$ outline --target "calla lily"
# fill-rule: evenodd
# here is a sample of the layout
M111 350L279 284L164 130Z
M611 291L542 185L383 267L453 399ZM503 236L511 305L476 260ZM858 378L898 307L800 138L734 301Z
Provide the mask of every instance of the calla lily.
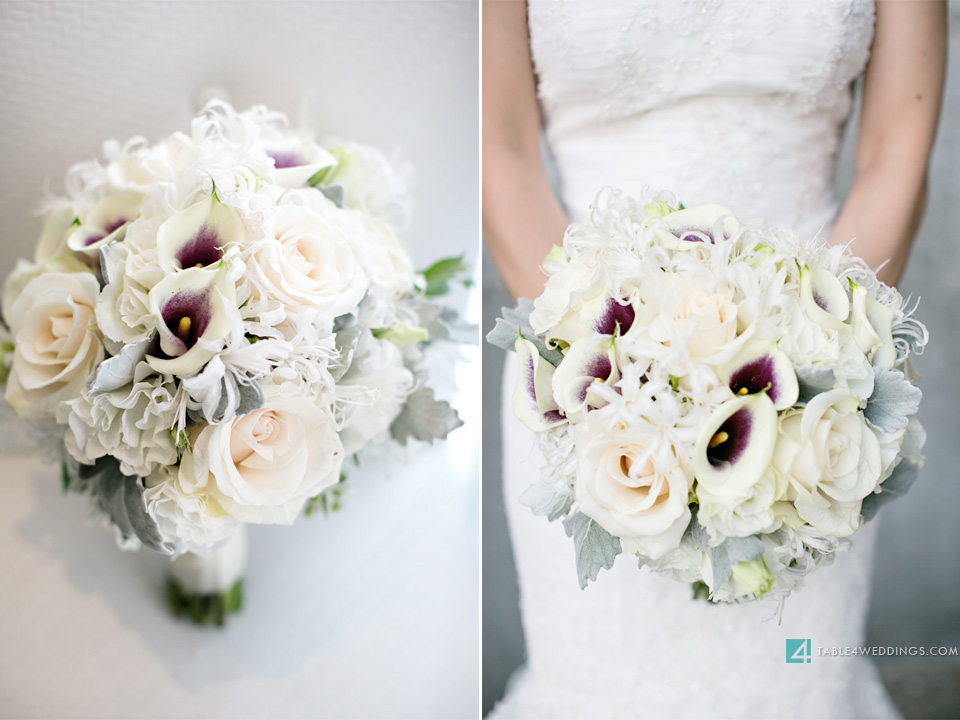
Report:
M814 266L804 266L801 270L801 279L800 296L802 305L810 318L815 320L825 327L840 330L846 329L844 322L850 313L850 301L839 279L832 273L822 268Z
M157 256L160 267L168 273L189 268L205 268L220 262L224 247L230 244L242 243L245 239L245 230L242 222L236 211L220 202L213 196L193 205L167 219L157 230Z
M155 319L161 354L149 354L145 360L158 372L185 376L198 370L218 353L234 327L241 322L236 306L234 286L225 281L225 272L207 269L192 268L168 276L155 286L148 295L148 305Z
M892 338L893 311L872 297L864 287L851 282L852 294L852 305L849 320L856 344L872 361L873 365L891 369L896 361L896 350Z
M313 175L325 168L337 165L337 159L328 151L309 141L294 138L282 141L277 141L266 144L263 151L274 160L276 171L276 184L282 187L289 188L303 187Z
M713 203L669 213L656 221L655 230L657 238L663 246L670 248L680 248L685 243L700 243L704 242L712 244L729 239L739 230L739 222L728 208Z
M579 339L570 345L564 358L556 369L552 379L553 394L560 409L570 421L578 422L584 412L592 408L600 407L607 403L590 390L596 382L611 386L618 381L620 376L616 365L614 344L611 338L591 336Z
M776 410L782 410L790 407L797 402L799 391L797 376L793 365L785 353L777 349L773 343L761 341L750 341L744 345L740 352L729 362L717 368L720 378L729 385L734 394L740 396L766 392Z
M633 327L642 307L642 303L636 290L623 300L612 297L604 291L591 298L582 301L579 311L570 313L548 333L551 339L558 339L570 344L581 338L597 334L611 336L615 334L621 337L627 334Z
M142 194L132 191L128 191L106 196L97 203L81 221L79 226L68 234L67 245L70 250L92 256L98 256L100 248L115 240L121 240L125 234L127 225L138 217L142 202Z
M533 431L540 432L567 421L554 399L551 383L555 370L553 366L541 358L534 343L519 336L515 344L519 367L518 379L513 396L514 410L518 418Z
M745 490L753 486L770 465L777 437L777 412L771 399L763 392L738 397L722 404L702 427L694 447L693 464L694 473L698 482L710 488L722 488L729 492L734 486Z

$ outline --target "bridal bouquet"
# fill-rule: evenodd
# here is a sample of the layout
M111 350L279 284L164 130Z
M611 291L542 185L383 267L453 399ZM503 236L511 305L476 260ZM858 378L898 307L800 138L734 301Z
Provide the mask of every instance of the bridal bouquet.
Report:
M625 549L654 571L694 585L694 593L720 603L758 599L769 593L784 598L807 573L832 560L836 551L887 501L905 493L922 463L923 429L915 418L921 400L909 356L922 352L928 333L896 290L885 285L848 249L798 237L761 222L741 223L723 206L677 207L671 195L650 196L641 202L611 190L599 196L589 224L571 226L543 264L549 277L543 295L505 312L488 338L502 347L516 347L520 371L513 402L517 417L534 431L546 460L541 479L526 490L520 500L551 521L560 518L574 542L581 588Z
M442 261L418 275L395 229L406 211L405 178L375 149L348 143L328 147L287 129L285 117L259 106L240 114L224 103L211 103L185 133L176 133L153 146L142 139L104 144L104 160L73 165L65 178L66 198L54 199L32 262L19 261L3 290L2 376L6 400L37 434L51 456L62 456L64 487L89 495L98 514L117 531L122 547L144 546L175 556L169 597L175 609L202 621L222 622L224 614L239 607L245 523L291 525L301 512L334 503L347 459L388 435L398 442L443 438L462 423L447 403L435 399L422 366L423 348L431 340L450 337L454 314L430 302L463 267L458 258Z

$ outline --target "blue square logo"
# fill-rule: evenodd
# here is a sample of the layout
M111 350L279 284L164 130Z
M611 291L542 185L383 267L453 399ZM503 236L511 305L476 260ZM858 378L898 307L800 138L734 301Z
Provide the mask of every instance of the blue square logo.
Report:
M812 660L812 644L811 639L786 639L786 661L788 664L793 663L810 663Z

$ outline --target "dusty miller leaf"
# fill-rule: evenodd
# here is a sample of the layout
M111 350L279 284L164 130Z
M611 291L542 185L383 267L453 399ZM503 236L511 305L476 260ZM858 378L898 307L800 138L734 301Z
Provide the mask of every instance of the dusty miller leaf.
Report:
M124 346L120 353L104 360L96 366L86 383L88 390L93 394L103 393L113 391L125 386L133 381L136 367L145 357L154 336L152 336L135 344Z
M165 544L153 519L149 516L143 495L144 489L141 478L124 475L117 460L108 455L97 460L95 466L85 472L97 477L97 496L101 506L124 535L137 537L145 546L167 555L172 552Z
M442 308L434 303L420 302L415 309L418 320L418 325L427 329L431 340L439 340L443 339L462 344L476 345L478 340L478 325L461 321L457 312L447 307Z
M818 394L833 389L836 381L833 370L826 368L817 368L809 366L800 366L795 368L799 387L798 405L805 405Z
M890 476L879 486L878 491L866 497L862 502L861 512L864 522L868 521L873 518L881 507L905 494L917 478L920 466L916 463L904 458L895 468Z
M542 482L536 482L526 488L520 496L519 501L531 509L535 515L544 516L551 522L567 514L573 502L573 497L556 492L552 487Z
M728 537L716 547L710 547L708 533L697 521L695 517L691 520L691 538L699 549L708 555L711 563L713 578L713 590L717 590L727 583L732 573L732 566L740 562L745 562L753 560L761 556L764 551L764 544L758 536L741 537Z
M329 185L315 184L314 187L318 190L328 199L332 202L339 208L344 208L345 191L342 185Z
M340 328L335 327L335 343L339 351L339 355L336 360L331 363L329 369L335 382L339 381L350 367L358 343L362 328L351 316L346 316L355 322L344 321Z
M902 372L875 367L874 390L867 403L863 414L872 425L886 432L892 432L905 427L909 421L909 416L917 413L922 395L919 388L909 383Z
M549 347L533 330L529 322L529 317L534 307L532 302L525 298L520 298L515 308L502 308L503 317L497 318L495 326L486 336L488 342L505 350L513 350L517 339L521 334L525 339L534 343L541 357L554 366L558 366L564 357L556 348Z
M463 424L456 411L445 401L435 399L433 389L422 386L409 396L401 411L390 427L391 436L402 445L406 445L407 439L412 438L431 443L435 439L445 439L450 432Z
M620 539L611 535L592 519L582 513L578 512L562 521L566 534L574 539L578 577L580 586L583 590L591 580L596 580L600 569L610 569L615 559L622 551Z

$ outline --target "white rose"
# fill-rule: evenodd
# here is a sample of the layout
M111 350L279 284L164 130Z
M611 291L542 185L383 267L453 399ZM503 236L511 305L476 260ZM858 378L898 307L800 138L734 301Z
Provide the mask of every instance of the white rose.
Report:
M107 339L122 344L134 344L147 337L154 326L155 321L149 306L149 291L164 278L164 273L158 264L156 247L138 250L130 238L134 230L148 225L142 221L133 224L123 243L115 243L104 248L102 253L105 263L101 269L106 283L96 307L98 325Z
M335 317L350 311L358 305L367 288L367 282L342 226L304 207L288 205L273 209L269 224L273 236L253 244L245 256L249 276L254 287L261 295L278 302L287 308L305 308Z
M578 440L578 458L575 492L581 511L610 533L620 538L628 551L655 559L678 547L691 515L687 504L690 479L681 467L673 447L665 438L642 433L628 427L607 432L599 423L593 428L585 424Z
M39 418L54 415L61 403L79 396L87 379L104 356L103 346L94 331L94 309L99 291L97 279L91 273L47 273L30 281L8 311L7 318L14 341L15 351L6 391L6 398L22 417Z
M697 494L699 505L698 520L708 532L712 542L719 543L723 537L745 537L758 533L774 532L783 522L774 511L775 503L784 497L786 488L779 475L772 468L768 468L756 483L743 492L735 494L714 491L707 485L698 485Z
M210 494L229 515L239 521L262 524L292 524L308 498L316 495L338 482L344 451L330 412L308 397L283 393L267 387L268 395L265 405L228 423L198 426L192 438L192 448L181 460L179 481L189 494L204 491Z
M774 466L788 481L787 498L793 501L800 517L824 535L844 537L853 533L859 526L861 500L874 490L881 477L881 448L876 436L866 423L859 409L857 396L842 388L822 393L814 397L803 409L791 410L781 414L779 434L773 460Z
M175 474L161 469L145 479L144 500L148 514L156 523L162 539L177 554L188 552L205 554L226 543L239 529L237 521L227 515L214 498L207 492L186 493Z
M686 273L660 274L643 282L640 288L640 296L656 315L651 319L647 333L654 341L670 347L686 346L691 357L702 360L718 359L718 353L726 349L737 337L737 307L734 301L735 290L730 286L724 283L711 285L704 277Z
M346 456L357 452L372 439L387 429L400 412L415 383L413 373L404 366L402 355L397 347L391 342L374 337L366 330L360 337L351 363L347 371L337 384L337 394L344 404L343 421L340 435Z
M346 222L345 231L358 234L354 236L358 259L366 273L371 289L392 296L404 295L413 291L415 274L411 258L408 251L390 224L383 220L355 211L337 213ZM348 214L353 216L348 222L345 218Z

